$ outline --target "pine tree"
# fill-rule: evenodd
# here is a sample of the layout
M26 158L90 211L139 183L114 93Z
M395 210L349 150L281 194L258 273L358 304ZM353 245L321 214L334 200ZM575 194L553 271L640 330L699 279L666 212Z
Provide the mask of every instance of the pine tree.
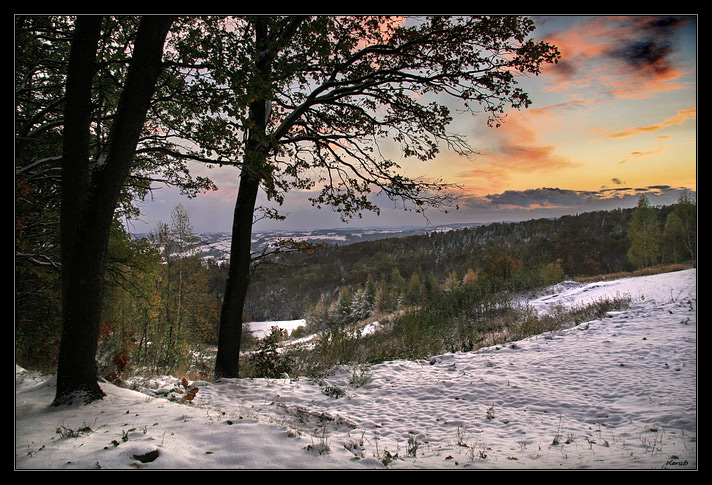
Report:
M681 196L672 212L667 217L663 237L667 247L672 252L672 256L673 261L684 261L689 260L696 261L697 257L697 237L696 233L697 225L697 210L696 203L689 191L685 191Z
M369 279L364 287L359 289L353 296L351 307L351 314L354 319L359 320L365 319L371 316L375 309L376 305L377 289L374 281L370 277Z
M339 292L339 294L335 308L336 313L335 317L339 326L344 326L350 324L353 319L352 311L353 295L352 291L347 287L342 287Z
M636 208L632 214L628 230L628 236L631 242L631 245L627 254L628 260L635 268L649 267L659 262L660 252L661 226L656 210L651 206L649 200L645 195L641 195Z
M323 299L319 299L316 304L308 308L306 316L306 322L308 330L315 333L327 329L331 323L329 308Z

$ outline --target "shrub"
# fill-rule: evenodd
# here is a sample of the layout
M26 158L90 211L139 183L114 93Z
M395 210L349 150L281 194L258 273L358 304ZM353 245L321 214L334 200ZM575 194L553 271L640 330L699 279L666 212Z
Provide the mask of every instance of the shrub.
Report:
M292 370L292 365L291 360L287 354L279 351L278 344L282 337L282 331L277 327L272 327L270 334L261 340L255 353L250 356L249 361L252 367L253 377L279 378L284 374L289 374Z
M315 377L325 373L334 366L341 364L366 365L397 359L426 359L445 352L472 351L486 346L499 345L542 333L571 327L583 322L604 317L608 311L623 309L629 304L629 298L624 297L601 300L572 308L562 307L553 308L548 313L538 314L531 306L514 304L510 292L503 290L499 283L478 279L464 284L419 307L382 320L380 330L372 334L360 336L343 328L333 329L320 336L311 350L304 346L289 350L294 366L292 370L297 374Z

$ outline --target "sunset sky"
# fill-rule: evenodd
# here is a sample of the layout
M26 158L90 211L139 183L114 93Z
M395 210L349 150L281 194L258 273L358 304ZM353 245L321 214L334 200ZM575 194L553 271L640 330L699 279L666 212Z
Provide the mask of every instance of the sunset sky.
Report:
M534 38L555 44L563 55L560 64L547 66L540 76L521 79L520 84L534 101L528 110L510 112L500 128L488 128L485 116L457 118L450 129L465 136L478 155L469 160L444 151L433 161L414 164L397 158L407 175L441 178L464 188L456 209L444 215L432 210L425 216L388 209L393 204L383 200L381 217L368 215L345 226L330 209L312 209L305 194L291 193L281 210L288 220L257 223L255 230L321 229L343 227L444 224L459 222L489 222L522 220L622 207L634 207L641 193L647 194L653 204L674 204L684 187L696 192L697 173L696 120L697 16L536 16ZM195 232L229 232L239 174L233 169L196 169L192 172L212 177L219 190L188 200L165 188L155 191L153 201L141 204L142 221L131 221L130 231L138 233L152 231L158 221L170 222L170 213L179 202L189 211Z

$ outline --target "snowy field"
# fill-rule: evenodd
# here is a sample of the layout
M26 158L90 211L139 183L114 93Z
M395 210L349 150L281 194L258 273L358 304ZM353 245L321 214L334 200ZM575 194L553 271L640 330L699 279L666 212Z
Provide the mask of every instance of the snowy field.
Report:
M686 271L598 283L560 285L530 304L543 310L549 305L585 302L628 294L633 300L630 309L563 331L529 338L510 345L439 356L429 361L397 361L374 365L369 370L341 367L323 381L279 379L227 379L216 383L200 382L189 383L200 388L191 405L170 401L160 392L181 387L177 378L162 377L145 382L147 388L143 393L103 383L106 399L88 406L50 408L55 390L54 379L16 368L15 469L385 469L697 469L697 439L696 270Z

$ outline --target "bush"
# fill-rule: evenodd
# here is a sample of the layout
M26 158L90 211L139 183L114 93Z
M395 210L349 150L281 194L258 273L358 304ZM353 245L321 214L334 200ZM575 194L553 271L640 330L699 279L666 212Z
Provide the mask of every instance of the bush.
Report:
M278 345L282 337L282 331L277 327L272 327L270 334L261 340L255 353L250 356L249 363L252 368L252 377L279 378L292 372L292 363L290 357L285 353L279 351Z

